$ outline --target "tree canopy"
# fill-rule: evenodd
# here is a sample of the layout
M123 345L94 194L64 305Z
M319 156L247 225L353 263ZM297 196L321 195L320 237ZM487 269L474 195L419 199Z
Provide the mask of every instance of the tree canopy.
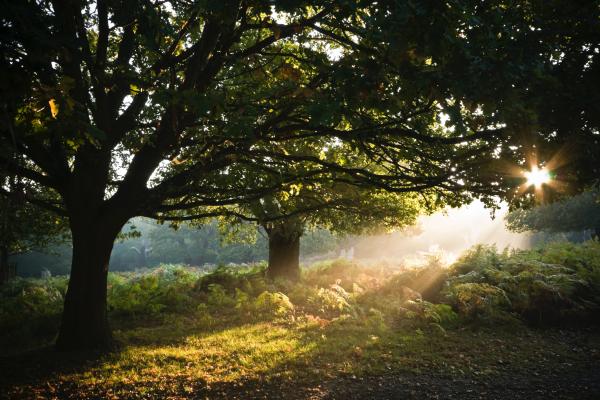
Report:
M490 69L482 63L506 54L486 55L480 44L486 36L501 37L485 44L507 54L511 40L493 31L519 21L477 25L476 15L503 11L442 5L407 6L336 2L298 6L282 4L248 3L197 5L180 2L159 3L130 1L121 3L95 2L40 3L33 1L8 6L2 46L8 119L3 128L5 147L25 154L29 162L26 166L10 164L10 170L58 192L65 202L54 210L68 215L82 197L93 197L96 208L113 206L129 213L159 217L167 212L196 206L234 203L253 198L299 176L287 176L279 169L264 186L249 181L246 169L277 169L280 163L313 163L304 173L307 178L334 171L356 181L370 181L389 190L413 190L446 186L459 190L459 179L471 189L489 190L469 174L477 175L469 161L488 147L466 145L468 141L491 137L503 129L490 129L501 120L491 112L468 112L462 98L474 97L470 103L486 100L483 89L473 90L476 80L457 76L458 70L481 74ZM307 147L317 147L320 153L335 138L354 149L369 152L371 161L386 165L386 173L367 173L368 169L348 170L334 160L304 154ZM513 58L502 71L496 90L511 87L515 67L527 61ZM421 23L423 19L448 19L431 31ZM431 122L443 112L449 114L448 129ZM297 152L289 154L278 149L281 142L293 142ZM235 164L242 176L223 172ZM398 35L408 37L399 44Z
M66 241L68 229L65 219L33 204L28 203L21 195L24 188L23 179L13 176L4 180L4 187L10 190L17 195L10 197L0 196L0 284L15 274L14 266L9 265L9 257Z
M521 209L513 211L506 216L507 225L510 229L518 232L531 231L564 232L590 230L594 231L594 236L600 237L600 195L597 189L588 191L573 197L552 203L543 205L529 209Z
M418 215L423 212L432 211L432 194L427 191L420 193L392 193L379 189L363 188L339 182L325 184L293 185L290 191L285 191L275 195L269 195L249 204L229 207L221 212L240 221L254 221L263 228L269 238L269 262L267 273L272 277L282 277L291 278L300 276L299 258L300 254L300 239L306 230L323 229L338 233L362 233L366 231L379 232L414 224Z
M125 222L136 215L175 221L220 214L224 206L246 204L287 190L293 185L315 182L341 183L397 193L432 191L438 203L458 205L480 195L491 204L495 195L510 197L526 164L522 139L528 131L535 134L541 84L560 72L553 55L573 43L575 56L566 71L574 77L582 67L594 71L597 48L589 25L598 11L584 1L577 10L564 1L507 5L504 1L390 2L347 1L273 2L228 0L216 2L133 0L81 0L57 1L28 0L19 2L2 1L3 17L0 21L0 58L1 78L0 167L4 176L18 176L29 184L18 194L2 182L2 195L19 197L68 218L73 240L73 265L59 342L60 347L96 347L111 342L106 317L106 276L113 243ZM571 37L564 23L578 18L587 11L590 17L574 28L579 32ZM552 143L552 126L539 132ZM585 123L588 144L595 125ZM594 80L579 79L578 87ZM584 105L586 117L594 106Z
M596 1L549 1L539 6L531 16L531 46L526 49L532 52L539 52L545 56L539 59L539 67L523 84L520 91L529 111L520 113L525 117L520 137L516 136L512 143L524 147L523 152L530 162L541 162L554 172L557 183L554 193L571 195L590 188L599 182L600 174L600 95L596 89L600 84L600 32L598 25L600 10Z

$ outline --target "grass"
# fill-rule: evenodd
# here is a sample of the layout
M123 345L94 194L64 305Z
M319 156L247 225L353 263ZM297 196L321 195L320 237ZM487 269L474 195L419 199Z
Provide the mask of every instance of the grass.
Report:
M17 398L28 394L75 393L80 397L104 396L108 398L151 397L167 397L180 398L201 391L214 394L214 387L241 388L251 382L275 382L309 386L341 376L358 377L395 373L445 375L459 377L493 377L507 370L544 373L542 368L553 368L580 363L580 355L574 352L570 341L560 339L566 333L556 330L533 330L524 326L497 329L470 327L442 332L417 329L395 329L368 319L361 321L346 317L330 321L312 317L304 317L288 323L263 322L225 325L207 330L202 323L187 316L171 325L157 324L117 331L116 336L124 346L122 351L103 356L92 364L65 373L57 372L11 388L11 393ZM600 350L600 335L589 336L587 347Z
M10 398L144 398L231 397L252 387L255 392L274 390L272 385L293 392L298 387L314 387L329 381L391 375L425 376L492 380L510 373L531 376L549 371L586 369L600 360L600 334L596 328L580 328L596 307L599 245L586 243L584 248L571 246L521 253L499 253L489 248L475 248L448 270L432 264L420 270L394 271L376 267L364 268L349 262L335 262L306 271L300 284L265 281L261 267L241 271L223 269L205 277L178 267L168 267L146 274L125 274L113 277L109 300L115 337L122 347L118 352L85 360L47 351L13 355L3 360L1 382ZM18 332L34 332L27 326L50 329L40 337L47 338L55 327L56 297L64 283L50 282L48 287L38 281L20 283L4 293L11 294L2 311L11 324L21 324ZM571 328L529 326L526 312L546 313L545 307L564 307ZM23 310L31 310L31 322L19 317ZM417 290L427 295L433 303L418 298ZM570 324L576 316L582 324ZM506 301L497 302L499 292ZM45 323L39 326L36 315Z

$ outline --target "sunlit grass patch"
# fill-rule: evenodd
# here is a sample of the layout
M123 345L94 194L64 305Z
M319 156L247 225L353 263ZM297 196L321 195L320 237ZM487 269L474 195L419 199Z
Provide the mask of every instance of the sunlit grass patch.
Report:
M296 283L267 281L260 269L234 273L224 269L195 281L190 275L175 267L154 273L154 277L124 276L112 304L119 305L110 315L120 351L60 372L52 371L42 379L12 386L18 399L28 392L61 398L58 393L76 393L79 397L152 398L185 398L201 392L223 398L227 395L213 390L278 382L309 385L342 377L360 377L391 374L431 374L465 378L490 377L515 371L577 364L580 356L561 332L553 329L535 330L527 326L527 311L544 312L565 310L583 318L597 309L598 244L592 243L583 247L555 246L546 250L515 253L499 252L490 247L476 247L448 270L434 265L402 271L374 267L362 269L358 264L341 261L323 264ZM33 282L34 291L22 290L8 302L4 312L26 323L15 311L27 307L25 300L34 299L38 315L45 315L48 293L56 293L52 287L45 288L41 282ZM143 297L156 305L142 304L131 294L141 290L154 293ZM600 348L593 333L591 347ZM182 308L176 299L184 299Z
M179 339L176 344L163 344L160 339L155 343L128 346L121 353L108 357L97 367L90 371L61 377L62 381L84 386L102 386L111 387L124 385L145 386L161 381L178 380L181 376L208 384L219 382L233 382L254 379L307 379L318 376L333 376L340 373L361 373L363 358L370 358L372 351L379 351L379 338L369 326L351 321L333 323L323 327L314 320L309 319L289 325L267 323L247 324L206 333L192 334ZM128 332L127 337L136 337L136 332Z
M561 331L533 331L525 327L506 329L480 329L475 326L468 329L453 329L445 332L391 327L371 320L345 317L324 323L321 319L308 316L287 324L266 322L224 326L210 330L194 331L193 327L172 334L172 342L160 336L169 327L135 328L121 334L120 339L124 340L144 336L144 344L124 341L122 351L104 357L98 362L73 372L52 377L46 382L57 390L77 393L81 397L143 398L143 396L167 398L193 397L194 393L211 393L218 397L220 392L213 393L214 388L240 387L252 382L289 382L296 385L311 385L345 376L358 377L387 374L427 374L461 377L492 377L498 374L538 368L540 364L548 367L577 362L579 355L572 351L568 341L561 340ZM39 390L46 394L47 388L44 382ZM13 390L29 390L22 386Z
M173 379L183 375L209 383L219 381L228 382L249 378L277 376L298 358L302 357L314 349L314 343L304 342L301 331L268 323L251 324L220 330L213 333L193 334L180 339L177 344L168 345L162 344L150 344L129 346L119 354L108 358L96 370L81 375L63 376L63 379L86 384L97 384L102 381L105 385L123 384L145 384L156 379ZM135 333L129 333L130 337L135 337Z
M343 318L324 325L310 318L286 325L267 323L246 324L185 336L173 344L155 343L126 346L122 352L106 357L99 365L78 373L62 375L59 379L62 385L73 385L83 392L110 391L125 393L129 390L153 393L182 393L186 386L192 391L226 383L238 386L250 381L277 381L312 382L344 376L360 376L391 373L430 373L461 376L486 376L501 373L505 368L518 369L531 364L564 362L576 358L566 344L557 344L554 335L533 332L524 327L517 330L454 330L444 333L415 330L398 330L385 326L376 327L364 321Z

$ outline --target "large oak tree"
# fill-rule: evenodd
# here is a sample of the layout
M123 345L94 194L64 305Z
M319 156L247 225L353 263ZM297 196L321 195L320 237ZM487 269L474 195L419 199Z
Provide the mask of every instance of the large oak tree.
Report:
M323 229L340 234L360 234L366 232L383 232L415 224L418 215L435 211L449 204L454 205L461 204L469 200L469 194L459 190L447 190L440 187L423 188L410 190L395 189L391 191L376 187L376 182L358 179L347 183L347 175L329 177L324 180L313 180L307 183L297 183L286 185L281 190L255 200L233 206L209 207L204 210L208 216L218 214L225 217L221 220L221 224L240 224L247 227L247 221L253 221L265 232L268 243L268 260L267 275L271 278L283 278L295 280L300 277L300 240L306 230ZM322 147L320 158L336 161L336 165L343 165L347 168L359 171L385 173L388 162L382 159L370 166L370 157L359 157L346 147L340 144L324 151ZM311 154L305 149L302 153L306 158ZM286 153L291 154L295 153L295 149L289 148ZM410 161L398 159L397 162L405 162L407 166ZM267 175L257 179L270 180Z
M502 175L490 160L506 157L518 161L518 148L497 145L516 125L507 112L524 105L517 90L544 54L526 51L532 8L507 6L501 1L402 2L334 1L289 2L283 1L26 0L1 2L0 37L1 99L0 164L5 176L17 176L50 193L44 197L23 193L29 201L68 218L73 241L72 269L58 342L60 348L106 347L111 341L106 312L106 286L109 259L115 237L129 218L141 215L161 219L193 219L199 209L251 202L292 184L327 180L397 192L412 192L436 188L459 193L505 194L512 181ZM369 161L345 164L317 151L339 143ZM14 197L3 181L2 194Z

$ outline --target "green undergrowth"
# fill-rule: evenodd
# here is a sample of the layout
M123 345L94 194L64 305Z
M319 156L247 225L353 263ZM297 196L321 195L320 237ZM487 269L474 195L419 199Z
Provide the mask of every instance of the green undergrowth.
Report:
M106 356L93 365L54 375L55 385L68 385L91 397L113 394L121 398L131 391L156 396L194 392L199 385L230 383L237 385L251 380L308 381L347 374L352 376L402 370L416 372L426 369L461 375L492 375L505 365L517 366L547 356L548 349L563 362L573 356L568 345L558 345L549 338L556 330L532 330L528 325L569 327L592 324L600 302L600 244L596 241L578 245L561 243L526 251L498 251L494 247L475 246L447 269L434 261L421 267L408 269L361 265L347 260L328 261L304 270L300 282L270 281L265 278L265 265L240 268L223 266L208 274L187 267L168 265L149 271L133 273L110 273L108 283L109 318L121 351ZM18 279L1 288L0 327L3 354L49 344L57 332L67 280L59 277L44 280ZM18 386L15 393L21 390L36 393L35 387Z
M156 269L142 272L110 273L108 281L108 308L111 324L117 329L157 324L186 324L191 320L196 328L211 329L217 326L258 322L293 323L307 317L328 321L342 318L400 329L420 329L441 331L471 324L483 325L514 324L558 325L567 326L592 323L600 308L600 244L594 240L582 244L554 243L538 249L523 251L500 251L490 246L476 246L466 252L448 269L434 261L418 268L403 269L377 265L366 266L352 261L340 260L321 263L305 269L300 282L270 281L265 278L265 264L246 267L221 267L208 274L192 268L174 265L164 265ZM67 281L63 276L47 279L16 279L0 288L0 343L4 349L20 349L52 342L58 328Z
M516 317L527 322L540 325L564 325L583 324L594 322L594 317L600 310L600 242L590 241L582 244L555 243L529 251L499 252L494 247L478 246L465 253L449 270L449 278L444 289L445 301L461 314L471 319L488 320Z

